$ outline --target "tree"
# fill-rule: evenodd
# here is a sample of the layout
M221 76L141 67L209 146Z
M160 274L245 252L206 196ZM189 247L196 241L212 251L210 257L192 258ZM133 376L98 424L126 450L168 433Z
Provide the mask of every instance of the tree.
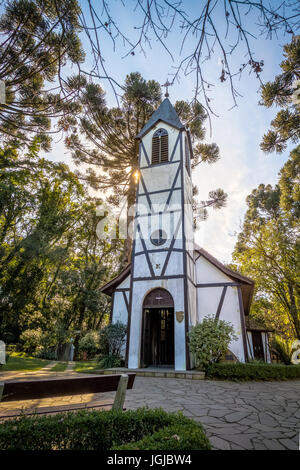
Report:
M108 312L109 304L104 295L99 292L99 287L116 268L119 254L118 247L97 239L96 228L99 218L96 214L96 206L100 201L85 196L85 190L75 174L71 172L66 165L49 162L39 157L37 148L31 146L26 155L22 155L22 150L8 147L1 152L0 187L1 205L0 228L1 239L0 248L0 331L7 341L18 341L21 332L27 330L41 331L48 334L50 343L63 340L75 332L99 328Z
M57 131L65 130L72 121L72 116L78 108L75 100L77 92L80 87L80 79L66 77L65 70L67 65L80 64L84 58L84 53L78 35L81 29L78 19L80 11L77 0L11 0L4 3L4 12L0 17L0 34L2 38L0 45L0 81L4 82L6 98L5 103L0 103L0 132L2 142L28 141L33 136L38 134L40 143L45 150L49 150L51 118L56 118L58 125Z
M261 144L262 151L271 152L275 151L281 153L286 149L288 140L296 144L300 138L300 99L297 100L293 99L297 88L300 88L300 82L296 83L300 78L300 36L294 36L290 44L284 45L284 52L285 60L280 64L282 71L281 75L276 76L274 82L268 82L261 87L261 104L269 108L274 105L278 106L282 108L271 123L271 128L263 137Z
M220 361L221 356L225 354L231 341L235 341L237 339L232 324L223 320L216 320L213 316L205 316L202 321L192 328L189 334L189 339L190 349L195 358L196 366L206 369L211 363Z
M292 336L296 338L300 338L300 288L299 269L300 257L299 234L299 216L296 218L296 211L286 210L290 203L289 198L287 203L282 180L280 177L279 184L272 188L270 184L266 186L262 184L247 197L248 209L246 213L242 229L239 235L232 257L237 264L238 269L253 278L256 283L256 298L271 302L272 308L268 314L275 311L275 322L277 316L282 317L282 322L290 324ZM289 161L280 172L285 175ZM297 211L299 210L299 199L295 204ZM280 333L287 333L281 329ZM299 181L297 193L299 194Z
M296 0L278 2L243 0L206 0L199 5L185 0L153 0L145 2L140 0L132 4L132 10L129 17L130 4L120 1L113 5L106 0L99 1L88 0L88 7L83 9L80 16L80 21L90 43L94 61L91 76L109 80L117 98L118 84L110 71L109 57L103 46L105 34L114 52L122 47L122 58L133 56L139 52L145 54L154 42L160 47L159 53L164 53L175 63L170 72L173 82L180 79L182 75L193 75L194 95L196 101L202 93L202 103L212 112L210 93L215 81L219 79L221 83L228 84L235 106L239 95L236 86L236 82L243 71L250 70L260 81L260 75L264 65L264 58L256 48L256 38L261 36L273 40L281 33L293 35L299 27L299 6ZM221 57L220 64L213 78L207 74L206 62L215 56ZM131 21L124 26L119 19L122 14L122 10ZM235 68L235 54L238 55L239 66Z
M126 77L122 99L122 107L109 109L106 104L104 92L100 86L93 84L87 84L81 98L82 112L78 117L80 126L66 139L66 144L72 151L72 155L76 164L89 164L86 175L80 175L95 188L105 191L110 190L109 202L119 206L122 198L126 199L128 207L132 207L135 202L136 192L135 174L138 167L138 151L135 137L146 123L161 101L161 89L159 84L153 80L145 81L139 73L132 73ZM199 104L195 103L191 105L184 101L176 101L175 108L182 122L189 125L190 131L194 141L194 167L203 162L211 164L219 159L219 147L215 144L205 144L201 142L205 135L204 123L207 117L203 107ZM225 204L227 195L220 189L209 192L209 200L202 202L201 207L203 211L208 207L222 208ZM128 238L125 244L125 254L123 264L128 262L130 251L130 242ZM128 217L128 224L132 219ZM196 195L196 187L193 191Z

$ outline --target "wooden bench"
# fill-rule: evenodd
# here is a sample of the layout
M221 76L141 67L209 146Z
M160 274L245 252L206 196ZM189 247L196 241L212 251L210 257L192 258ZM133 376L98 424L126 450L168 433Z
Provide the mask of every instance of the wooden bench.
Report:
M70 405L60 406L58 411L55 407L43 408L38 409L35 413L26 413L26 415L56 413L63 411L72 411L84 408L96 408L108 406L114 409L123 409L127 389L132 389L136 373L125 374L101 375L89 377L81 377L61 379L48 379L24 381L12 381L0 383L0 402L7 402L48 398L79 395L93 393L100 393L116 391L114 402L111 404L89 405L85 403ZM21 412L12 411L0 416L1 419L19 416Z

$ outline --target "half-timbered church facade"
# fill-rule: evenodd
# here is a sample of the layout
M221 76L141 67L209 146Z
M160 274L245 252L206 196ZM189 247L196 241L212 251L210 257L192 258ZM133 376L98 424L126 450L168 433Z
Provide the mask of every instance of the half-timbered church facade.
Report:
M166 97L137 137L139 144L139 177L135 210L132 262L115 278L100 289L112 297L111 322L121 322L129 327L124 354L127 367L133 369L151 366L165 366L180 370L186 370L193 367L193 359L190 354L188 344L188 331L208 314L227 321L233 324L238 339L230 344L230 352L235 359L243 362L254 355L251 331L246 330L246 318L249 313L254 284L252 280L227 268L206 251L194 244L192 198L191 160L193 156L192 144L188 128L184 127L169 100ZM267 335L261 335L261 352L268 361Z

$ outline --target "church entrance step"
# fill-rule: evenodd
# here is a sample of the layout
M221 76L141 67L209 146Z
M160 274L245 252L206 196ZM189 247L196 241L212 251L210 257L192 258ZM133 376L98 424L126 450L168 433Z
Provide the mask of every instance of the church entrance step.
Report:
M132 372L136 373L137 376L149 377L168 378L176 378L196 380L203 380L205 377L205 372L193 370L185 371L180 371L172 369L153 367L134 369L123 368L115 368L107 369L102 372L105 374L116 374Z

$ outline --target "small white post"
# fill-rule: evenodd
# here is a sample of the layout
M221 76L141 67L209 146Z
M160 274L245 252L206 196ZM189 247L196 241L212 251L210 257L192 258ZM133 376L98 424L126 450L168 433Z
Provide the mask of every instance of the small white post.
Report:
M0 364L2 365L6 364L6 347L4 341L0 340Z
M124 405L127 387L128 385L129 376L126 374L122 374L119 381L118 387L116 392L115 399L113 404L112 409L122 410Z

